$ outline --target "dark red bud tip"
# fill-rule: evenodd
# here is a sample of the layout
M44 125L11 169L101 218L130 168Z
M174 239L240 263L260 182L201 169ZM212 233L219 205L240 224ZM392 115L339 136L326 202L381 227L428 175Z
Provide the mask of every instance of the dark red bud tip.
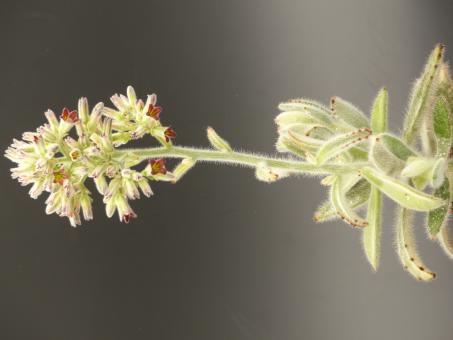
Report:
M122 221L127 224L129 223L132 218L136 218L138 216L134 213L133 212L123 215Z
M36 144L37 143L40 141L40 136L36 135L33 136L33 140Z
M170 127L168 127L165 131L164 133L166 142L169 142L170 139L172 139L176 138L176 132Z
M61 119L67 122L71 123L75 123L79 120L78 117L77 111L69 111L69 109L68 108L64 108L60 116Z
M151 169L151 174L153 175L160 174L164 174L164 176L167 172L167 170L165 164L166 160L162 158L160 159L150 160L149 162Z
M160 114L162 111L162 107L160 106L155 106L150 104L149 109L148 107L148 111L146 114L156 120L159 120L160 118Z

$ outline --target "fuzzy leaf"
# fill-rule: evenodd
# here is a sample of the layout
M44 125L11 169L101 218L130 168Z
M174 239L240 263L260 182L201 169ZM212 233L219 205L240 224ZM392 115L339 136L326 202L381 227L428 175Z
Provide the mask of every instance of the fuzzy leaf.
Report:
M381 192L376 188L372 186L371 190L367 214L368 226L364 228L363 235L363 243L366 256L373 269L376 270L379 264L380 251L381 229L382 201Z
M291 153L301 158L305 159L307 156L307 150L305 150L301 149L299 145L294 144L289 137L287 133L283 134L280 134L276 144L276 148L278 152L286 153L287 152Z
M334 119L330 113L329 109L320 103L312 100L306 99L295 99L288 102L282 103L278 106L281 111L299 111L307 113L319 122L321 122L327 126L331 127L335 125Z
M227 141L220 137L212 127L208 127L207 130L207 136L210 143L214 148L220 151L229 152L233 151L231 147Z
M379 169L388 175L395 176L399 175L402 170L405 166L405 162L387 147L385 143L383 143L381 135L379 135L371 139L370 150L368 155L369 161L373 164Z
M346 193L346 200L349 204L352 209L355 209L360 207L367 202L370 195L370 184L365 180L361 179L350 189ZM336 218L340 218L335 208L332 204L330 199L327 200L318 208L313 217L313 220L317 222L322 222ZM333 176L333 179L336 179L336 176ZM333 185L333 182L329 183Z
M337 177L331 187L331 194L330 198L332 204L340 218L354 227L366 227L368 224L368 222L357 214L352 208L350 204L346 198L345 193L350 183L347 182L351 181L351 175L342 175Z
M196 163L196 161L190 158L185 158L176 166L172 172L174 176L172 183L175 183L181 179Z
M368 128L363 128L352 132L339 135L333 137L323 144L317 153L316 160L318 164L322 164L334 157L351 148L369 137L372 131Z
M288 145L299 152L304 153L316 153L319 148L323 143L323 141L306 135L306 125L300 124L294 124L287 126L284 130L280 130L279 133L280 134L279 139L283 145Z
M441 158L437 159L432 168L430 174L430 182L431 186L435 189L439 188L443 183L445 179L445 174L447 166L447 162L445 158Z
M409 103L407 115L404 122L403 135L404 140L411 144L413 143L416 135L419 130L420 124L426 111L429 106L429 97L432 92L434 83L438 82L439 72L439 66L441 62L444 48L443 44L438 44L431 53L428 59L428 61L420 78L416 81L412 91Z
M360 129L361 128L370 127L368 119L363 112L353 105L339 97L331 97L331 110L334 115L342 120L352 127Z
M370 167L364 167L361 172L364 178L367 180L390 198L402 206L406 208L418 211L429 211L440 207L446 204L444 200L427 194L422 191L416 189L375 169Z
M397 251L400 259L405 269L416 279L424 281L429 281L435 278L435 274L426 268L418 255L415 242L412 228L413 222L413 211L400 207L399 207L397 220L396 233L396 237Z
M446 224L441 228L440 232L437 237L440 244L445 253L452 259L453 259L453 238L451 238L448 224Z
M275 123L280 127L286 127L286 126L298 123L299 124L318 124L322 123L322 121L314 117L306 111L286 111L288 112L283 112L277 115L275 119Z
M380 140L385 147L394 155L403 161L406 162L410 156L416 156L416 153L408 146L402 141L398 138L387 133L379 135Z
M388 93L386 88L382 88L379 92L373 104L371 115L371 129L375 135L376 134L386 132L387 128L388 112Z
M451 127L452 123L450 120L450 108L447 101L444 98L440 97L436 102L433 113L433 126L434 134L436 138L436 145L437 151L436 153L438 157L448 157L450 149L452 142L452 129Z
M443 206L429 212L428 215L428 219L427 223L429 235L434 237L438 234L442 227L446 225L449 216L448 205ZM434 191L434 196L447 201L450 199L450 186L448 178L445 178L442 185Z
M435 160L433 159L429 159L421 157L410 157L407 162L406 166L403 170L401 174L403 177L407 177L409 178L419 176L425 173L429 172L429 170L433 167Z

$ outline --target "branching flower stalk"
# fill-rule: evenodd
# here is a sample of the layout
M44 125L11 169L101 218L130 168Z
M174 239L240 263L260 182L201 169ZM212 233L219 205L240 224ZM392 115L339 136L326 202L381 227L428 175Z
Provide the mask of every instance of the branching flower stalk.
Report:
M88 179L92 179L106 206L106 214L110 217L117 211L120 220L126 223L137 216L129 202L140 197L140 191L147 197L153 194L149 181L162 181L177 182L198 162L212 162L246 166L254 169L258 180L272 182L292 175L303 174L322 176L321 184L329 187L330 195L314 214L314 219L319 222L339 218L352 226L363 230L363 243L366 256L375 271L379 263L382 216L382 195L386 196L397 204L396 239L397 251L404 268L415 278L425 281L432 280L436 275L421 262L412 233L414 212L425 212L428 236L437 240L449 256L453 259L453 243L449 236L448 223L452 202L453 160L452 156L453 82L447 65L443 60L444 47L439 43L432 52L420 77L416 80L410 97L401 138L388 131L388 94L385 88L381 89L374 101L369 119L359 108L338 97L332 97L329 107L310 99L295 99L278 105L281 112L275 119L278 129L277 150L288 156L280 158L236 151L211 128L206 129L211 148L194 148L174 145L175 130L161 123L162 108L158 106L156 94L148 95L145 101L138 99L132 86L127 88L127 95L115 95L111 97L114 109L98 103L90 112L86 98L80 98L77 110L63 109L59 118L50 110L44 113L48 121L34 132L26 132L6 150L5 156L17 164L12 170L12 176L25 186L31 184L30 196L35 199L44 192L49 192L46 202L46 213L67 217L73 227L81 224L81 213L86 221L93 219L91 191L84 185ZM124 147L130 141L143 138L149 134L158 142L158 146L135 149ZM178 159L179 163L170 171L165 163L168 158Z

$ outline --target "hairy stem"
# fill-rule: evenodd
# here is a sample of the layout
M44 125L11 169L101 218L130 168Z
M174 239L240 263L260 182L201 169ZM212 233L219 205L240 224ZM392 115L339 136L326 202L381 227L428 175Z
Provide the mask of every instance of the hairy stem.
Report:
M122 149L116 151L114 157L120 157L126 155L134 155L139 158L139 162L153 158L189 158L198 161L221 163L236 165L240 165L254 168L259 164L265 162L267 166L280 170L296 173L326 174L335 173L349 173L358 170L367 164L365 163L341 164L324 164L321 166L296 160L277 158L254 154L234 151L228 152L209 149L203 149L175 146L157 147L137 149Z

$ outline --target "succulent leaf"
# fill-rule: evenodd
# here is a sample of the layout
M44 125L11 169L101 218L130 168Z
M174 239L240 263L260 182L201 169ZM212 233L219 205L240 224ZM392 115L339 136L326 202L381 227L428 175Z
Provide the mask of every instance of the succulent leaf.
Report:
M449 209L448 205L445 205L433 210L428 213L428 218L427 223L429 235L432 237L434 237L438 234L441 229L446 227L449 215ZM434 196L447 201L450 199L450 186L449 179L445 178L442 185L434 191Z
M434 85L439 82L439 66L442 61L444 46L441 44L437 44L429 57L421 77L416 81L412 90L406 117L404 122L403 133L403 138L411 145L413 144L415 137L418 132L424 115L429 107L429 100L431 93L432 95Z
M364 228L363 235L363 240L364 250L367 258L374 270L377 270L379 264L380 252L381 228L382 202L381 192L376 187L372 186L369 201L367 213L368 226Z
M346 192L346 200L352 209L356 209L361 207L368 201L370 194L370 185L365 179L361 179ZM341 217L337 213L337 212L330 199L329 199L322 203L313 216L313 220L317 222L322 222ZM336 176L333 176L333 180L335 180ZM333 184L332 181L329 185Z
M233 151L231 147L228 142L218 135L216 131L211 127L207 127L207 136L210 143L214 148L220 151L229 152Z
M388 111L388 92L386 88L382 88L379 92L373 104L371 115L371 129L374 134L382 133L387 131Z
M422 281L429 281L435 278L436 274L427 269L421 260L418 254L413 233L413 211L412 211L399 206L398 213L396 231L396 238L397 252L404 268L415 278Z
M303 112L308 114L316 120L324 124L329 127L335 126L335 120L330 113L329 109L322 104L312 100L306 99L294 99L288 102L282 103L278 106L281 111L296 111Z
M339 118L352 127L358 129L362 128L371 127L368 119L362 111L352 104L339 97L331 97L331 110L334 116Z
M418 190L399 180L389 176L371 167L364 167L361 172L364 178L367 180L390 198L402 206L406 208L418 211L429 211L440 207L446 204L445 200L427 194L422 191Z
M322 164L334 157L350 149L357 144L362 142L368 138L371 134L371 130L368 128L362 128L351 132L335 136L325 142L320 148L316 156L316 160L318 164Z
M367 221L361 217L354 211L346 197L345 192L359 180L353 176L355 175L339 175L331 186L331 195L330 197L332 205L335 209L340 218L354 227L365 227L368 225L368 221ZM354 183L353 181L357 181Z

